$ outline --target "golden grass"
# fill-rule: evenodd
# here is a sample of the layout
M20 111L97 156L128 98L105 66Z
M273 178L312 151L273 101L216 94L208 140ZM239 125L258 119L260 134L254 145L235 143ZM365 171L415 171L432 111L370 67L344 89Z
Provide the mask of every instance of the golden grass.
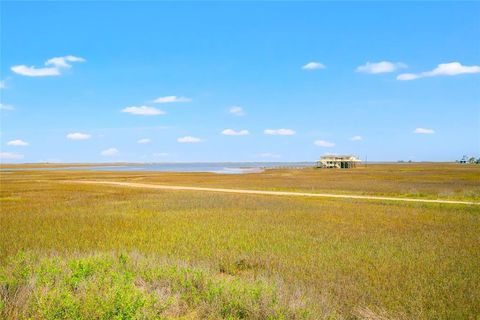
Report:
M467 200L480 201L480 165L465 165L453 163L439 163L415 164L376 164L350 170L318 169L307 168L294 170L284 169L268 170L262 173L235 175L222 175L211 173L140 172L121 172L117 171L103 172L99 175L97 171L52 171L45 175L40 171L29 171L21 175L25 179L81 179L92 180L100 176L100 180L109 180L193 186L228 188L239 189L251 189L306 192L350 194L436 199ZM16 165L17 170L23 166Z
M298 199L265 196L163 191L84 185L62 184L58 180L86 178L92 179L232 187L248 187L304 190L311 186L318 191L326 185L342 191L354 191L362 185L371 193L379 192L377 184L382 184L398 182L397 190L421 189L422 180L429 182L432 197L442 190L452 191L457 198L468 198L469 191L478 190L478 169L458 166L450 171L432 164L421 170L420 166L405 167L405 171L389 173L385 167L340 172L341 177L335 180L333 171L275 170L256 175L232 176L201 174L98 172L22 171L1 175L0 254L1 283L4 315L12 308L12 291L26 294L25 315L46 319L55 318L51 313L43 313L35 293L55 291L48 306L66 311L65 301L70 301L73 312L81 312L73 308L82 301L82 295L73 289L63 288L61 284L68 280L72 271L66 267L59 268L58 288L52 285L45 289L38 281L42 264L56 258L63 267L72 262L99 256L112 264L112 272L118 273L117 259L122 253L129 257L141 256L145 267L131 266L128 273L143 281L127 283L134 297L147 281L141 275L156 266L158 259L187 265L194 270L205 270L205 280L226 278L249 288L277 288L275 293L258 296L232 294L227 283L226 296L222 295L219 301L237 303L242 312L222 313L218 303L207 299L208 291L202 291L195 303L184 297L180 279L169 280L170 298L184 306L163 314L150 304L151 291L143 291L145 304L131 318L139 317L143 314L177 317L202 318L206 315L213 318L334 318L475 319L480 312L480 210L477 206L430 204L405 204L354 200ZM29 270L25 278L13 276L23 251L29 257L23 265ZM108 285L99 289L99 300L109 301ZM6 287L16 279L25 280L29 286ZM258 301L274 297L279 303L266 306ZM85 278L81 284L84 294L93 280ZM80 315L87 318L93 307Z

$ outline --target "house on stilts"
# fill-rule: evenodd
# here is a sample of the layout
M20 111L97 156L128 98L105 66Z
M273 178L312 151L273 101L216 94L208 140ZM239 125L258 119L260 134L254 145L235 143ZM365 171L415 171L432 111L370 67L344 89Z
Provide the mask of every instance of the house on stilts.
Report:
M322 158L316 162L316 168L339 168L343 169L354 168L361 162L356 156L352 155L328 155L320 157Z

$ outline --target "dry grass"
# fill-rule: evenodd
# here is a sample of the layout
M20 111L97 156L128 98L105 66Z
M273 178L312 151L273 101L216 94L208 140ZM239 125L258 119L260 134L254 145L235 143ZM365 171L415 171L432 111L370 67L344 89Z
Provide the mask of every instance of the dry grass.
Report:
M270 190L367 195L426 198L432 199L471 200L480 201L480 165L464 165L452 163L439 163L419 164L377 164L350 170L341 170L315 169L309 168L293 170L268 170L262 173L235 175L220 175L212 173L139 172L101 172L100 180L109 180L152 183L176 185ZM59 171L48 172L48 179L86 179L91 180L99 177L98 172L92 171ZM24 179L43 179L47 177L39 171L29 171L22 175Z
M341 173L341 177L334 181L332 171L319 172L276 170L257 175L231 176L200 174L168 174L32 171L1 174L0 254L1 282L4 315L18 299L26 301L25 315L52 320L58 314L44 313L51 309L76 312L94 278L85 278L80 291L63 285L72 274L70 263L91 259L109 262L111 271L103 273L120 277L117 295L128 288L125 294L127 300L141 292L140 300L144 302L130 318L162 316L200 318L255 318L353 318L376 319L475 319L480 312L480 211L478 207L459 205L385 203L355 200L295 199L264 196L162 191L82 185L60 184L55 180L86 178L229 187L237 180L237 187L305 190L307 183L319 191L326 184L353 190L361 185L374 194L379 184L398 183L400 191L405 185L416 188L421 176L432 185L437 175L437 193L441 190L459 190L455 197L462 198L472 190L478 190L478 170L463 166L453 174L435 166L422 169L416 166L402 173L392 173L394 180L382 167ZM152 285L141 275L148 270L160 270L177 265L186 265L191 271L202 270L206 282L226 278L226 292L221 298L208 300L208 291L203 291L195 302L182 297L184 290L178 277L169 278L165 297L181 305L163 314L151 304L155 292L141 289ZM61 267L57 278L46 289L38 281L43 265L56 260ZM128 273L139 281L125 282L117 262L123 252L128 258L139 256L142 264L129 266ZM89 315L98 303L112 298L107 281L98 288L99 301L93 302L81 316ZM264 289L265 295L231 294L230 281L243 288ZM242 312L222 313L222 304L225 300L241 307ZM46 306L36 298L40 291L53 295ZM30 270L20 278L11 270L22 270L21 265ZM9 283L19 280L12 299ZM278 301L267 306L259 301ZM348 173L353 181L348 184Z

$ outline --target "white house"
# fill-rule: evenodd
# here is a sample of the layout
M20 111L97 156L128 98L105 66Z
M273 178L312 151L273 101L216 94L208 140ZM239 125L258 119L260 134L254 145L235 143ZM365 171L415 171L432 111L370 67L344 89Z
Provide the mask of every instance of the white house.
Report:
M326 156L322 156L321 159L316 162L316 167L319 168L340 168L344 169L349 168L355 168L357 164L361 162L356 156L352 155L330 155Z

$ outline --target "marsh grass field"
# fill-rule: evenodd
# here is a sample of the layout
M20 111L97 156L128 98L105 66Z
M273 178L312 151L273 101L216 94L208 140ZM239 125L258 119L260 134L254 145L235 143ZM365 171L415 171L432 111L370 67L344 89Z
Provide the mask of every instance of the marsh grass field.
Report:
M321 199L144 189L67 183L74 180L128 181L154 184L368 195L480 201L480 166L452 164L397 164L393 165L371 165L351 170L282 169L242 175L223 175L203 173L190 173L22 170L1 172L0 257L0 318L11 319L374 319L477 319L480 312L480 205L408 203L346 199Z

